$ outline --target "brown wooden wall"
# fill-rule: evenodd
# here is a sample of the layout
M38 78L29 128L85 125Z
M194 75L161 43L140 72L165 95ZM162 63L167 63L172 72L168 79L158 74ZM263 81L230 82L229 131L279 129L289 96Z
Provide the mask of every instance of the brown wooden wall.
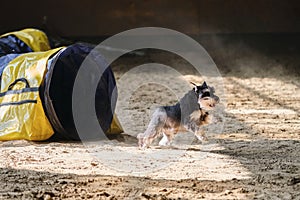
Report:
M3 0L0 5L1 6L0 19L0 31L1 33L26 27L41 27L44 21L59 34L63 36L96 36L111 35L132 28L147 26L156 26L169 28L177 30L187 34L216 33L263 33L270 32L274 33L300 32L300 5L298 0L185 0L113 0L109 1L93 0L68 0L54 1L56 0L11 1Z

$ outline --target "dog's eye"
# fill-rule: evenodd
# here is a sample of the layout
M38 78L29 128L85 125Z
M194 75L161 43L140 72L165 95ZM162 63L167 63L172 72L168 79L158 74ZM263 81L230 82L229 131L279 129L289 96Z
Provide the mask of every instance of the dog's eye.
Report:
M205 100L210 100L210 98L208 97L205 97L201 99Z
M210 93L208 92L204 92L201 96L201 98L208 97L210 97Z

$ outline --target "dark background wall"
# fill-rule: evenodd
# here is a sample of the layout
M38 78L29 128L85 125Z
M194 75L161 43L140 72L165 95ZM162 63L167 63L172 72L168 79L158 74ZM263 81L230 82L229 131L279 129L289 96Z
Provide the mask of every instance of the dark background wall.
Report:
M293 33L300 32L300 5L297 0L186 0L133 0L127 1L117 0L111 1L89 0L68 0L56 1L52 0L38 1L8 1L6 0L1 2L0 23L0 33L27 27L41 27L45 25L53 30L58 34L62 36L95 36L112 35L125 30L132 28L147 26L156 26L174 29L187 34L191 34L195 35L205 33Z

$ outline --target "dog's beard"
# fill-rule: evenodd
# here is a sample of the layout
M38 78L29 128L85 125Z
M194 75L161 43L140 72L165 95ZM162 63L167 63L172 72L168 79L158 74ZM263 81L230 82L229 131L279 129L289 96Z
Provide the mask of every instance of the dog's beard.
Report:
M217 103L218 102L213 99L214 98L207 97L203 97L205 98L201 98L198 100L198 104L199 104L201 109L208 110L213 110L215 107Z

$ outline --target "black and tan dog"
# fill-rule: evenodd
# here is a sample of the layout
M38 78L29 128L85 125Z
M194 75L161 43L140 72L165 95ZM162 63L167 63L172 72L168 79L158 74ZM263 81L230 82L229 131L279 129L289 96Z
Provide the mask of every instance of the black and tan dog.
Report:
M208 86L205 81L202 85L198 86L193 83L191 83L195 86L193 90L189 91L176 105L170 106L164 106L157 108L154 112L150 122L146 131L137 135L139 145L140 148L144 148L149 146L155 138L162 134L163 134L163 137L159 143L159 145L163 146L170 145L171 140L172 140L177 132L189 131L194 133L196 137L200 140L207 140L203 130L204 125L210 124L210 120L209 111L215 108L216 105L219 101L219 97L214 94L214 88Z

